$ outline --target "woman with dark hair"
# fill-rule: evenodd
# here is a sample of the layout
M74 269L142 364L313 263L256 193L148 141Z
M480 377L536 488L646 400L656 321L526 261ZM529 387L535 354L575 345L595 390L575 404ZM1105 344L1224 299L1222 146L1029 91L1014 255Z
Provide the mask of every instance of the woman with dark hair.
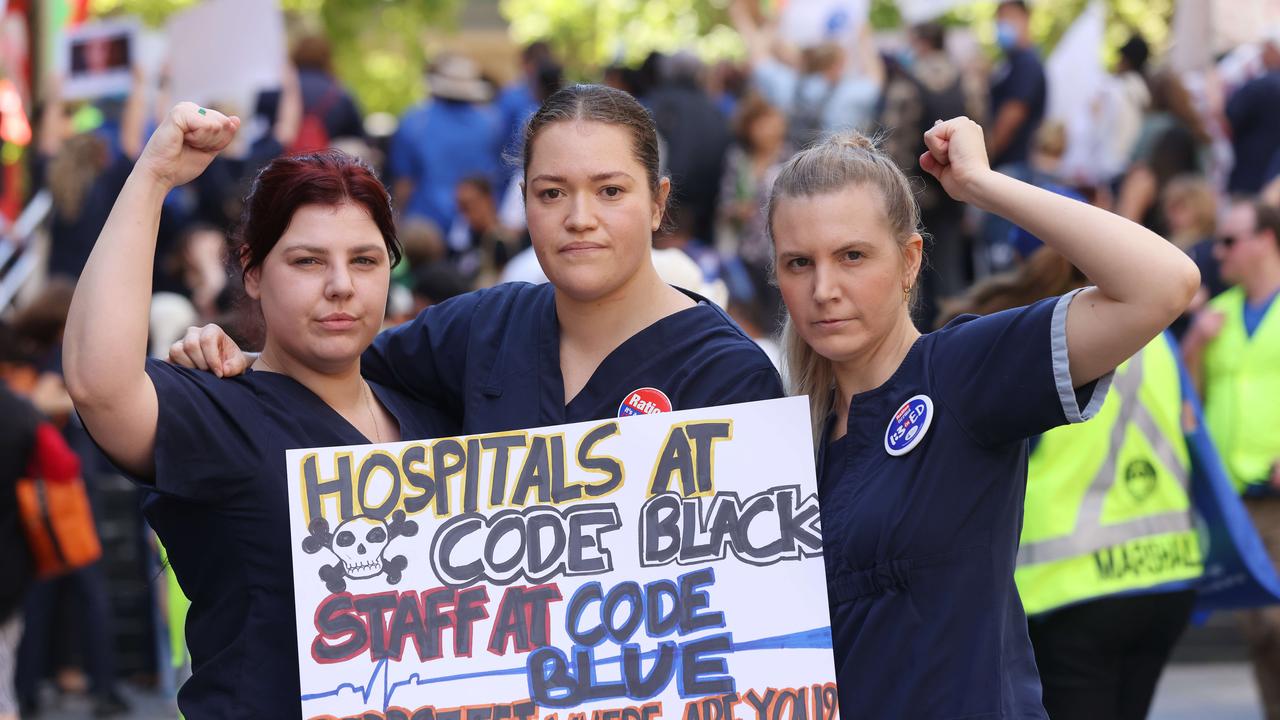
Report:
M734 144L728 151L720 188L719 219L716 242L717 248L725 257L739 258L751 281L751 288L768 314L771 328L780 316L781 302L769 276L772 257L761 210L771 184L788 153L786 140L787 120L783 112L759 95L751 94L740 102L733 118Z
M980 126L965 117L938 123L926 133L921 168L936 177L949 196L1026 228L1085 272L1096 286L981 318L963 318L924 336L914 326L909 312L924 255L919 216L910 182L895 162L863 136L836 137L802 151L785 165L773 187L766 216L776 255L777 281L789 314L784 333L784 353L795 393L809 395L819 449L818 464L824 551L842 718L1046 718L1032 647L1014 579L1027 470L1027 437L1093 416L1103 404L1114 368L1143 347L1186 307L1199 284L1194 264L1165 240L1124 219L991 170Z
M1115 212L1129 219L1140 223L1159 234L1167 234L1169 227L1159 200L1165 188L1177 176L1190 174L1203 176L1208 170L1211 139L1186 87L1178 75L1169 69L1154 75L1150 82L1152 101L1133 151L1132 164L1120 184Z
M652 236L663 222L671 181L659 174L657 134L652 119L634 97L603 86L577 85L555 92L529 121L524 142L524 191L529 234L549 284L510 283L464 295L425 310L416 320L380 334L360 366L369 377L441 406L470 433L492 432L781 397L781 380L766 355L714 303L662 282L651 259ZM193 330L171 349L171 360L227 375L241 372L248 361L215 325Z
M264 350L249 373L229 381L146 359L151 273L161 202L168 191L197 177L234 136L240 121L184 102L173 109L153 135L129 176L80 278L65 331L64 367L67 385L85 425L110 458L150 490L142 510L166 548L182 590L192 602L186 632L193 672L178 694L185 718L298 718L300 696L288 521L285 449L360 444L449 435L454 429L431 408L360 376L361 356L382 324L392 265L400 258L388 193L366 164L335 151L275 159L257 177L246 203L239 254L246 294L260 305L266 333Z
M108 133L109 125L99 129L74 132L62 98L60 80L51 80L46 104L41 112L39 142L37 146L35 175L47 185L53 200L48 268L48 275L65 277L74 281L79 275L110 210L111 204L125 181L141 148L145 108L145 95L140 86L140 78L137 74L122 107L118 126L114 138Z

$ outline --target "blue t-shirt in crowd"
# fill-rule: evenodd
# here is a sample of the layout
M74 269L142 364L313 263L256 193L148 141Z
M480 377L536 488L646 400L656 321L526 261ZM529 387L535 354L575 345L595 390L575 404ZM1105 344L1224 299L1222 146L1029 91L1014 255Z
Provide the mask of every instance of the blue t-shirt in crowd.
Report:
M1009 244L1017 255L1024 260L1029 259L1034 252L1043 246L1043 241L1029 231L1017 225L1011 225L1009 235ZM1033 184L1056 194L1082 202L1088 202L1084 196L1072 189L1065 186L1044 178L1033 178Z
M853 397L846 436L834 442L824 440L819 459L821 516L841 717L846 718L1045 718L1037 669L1013 575L1023 514L1029 437L1091 415L1102 405L1111 375L1076 392L1070 380L1065 334L1066 310L1073 294L984 317L965 316L917 340L896 372L883 385ZM912 434L889 435L892 420L914 412L915 447L903 443Z
M1246 300L1243 310L1243 320L1247 336L1252 337L1268 312L1274 304L1276 299L1280 292L1277 292L1261 302L1256 304L1250 303Z
M991 166L997 168L1008 163L1023 163L1028 160L1032 139L1044 116L1047 96L1045 72L1037 52L1034 48L1015 48L1008 51L1005 60L996 70L991 83L991 116L993 122L1004 105L1011 101L1021 101L1028 106L1028 115L1016 132L1009 145L998 155L991 158Z
M519 157L522 150L523 132L526 122L539 109L540 104L527 80L514 83L503 89L496 98L495 103L501 118L501 130L503 138L503 156L512 158ZM516 166L503 163L504 177L509 178L516 170Z
M1253 194L1259 192L1268 178L1267 173L1280 148L1280 133L1276 132L1274 124L1280 113L1280 70L1273 70L1244 84L1228 100L1225 111L1231 130L1235 160L1228 182L1228 190L1233 193Z
M178 704L186 720L300 717L301 707L285 453L286 449L361 444L372 442L321 399L287 375L251 371L231 380L149 359L146 366L159 400L154 479L143 482L150 490L143 502L143 512L165 547L178 582L191 603L186 626L186 638L192 661L192 675L179 689ZM453 435L456 429L432 408L371 382L376 397L398 422L403 439L429 438Z
M388 159L388 172L393 181L407 180L413 183L413 192L402 211L403 215L426 218L436 223L442 232L448 232L457 214L455 195L457 185L461 180L477 175L486 178L495 189L500 189L502 177L500 159L503 142L501 119L496 109L489 105L435 99L406 112L392 141Z
M763 351L719 307L705 301L657 321L626 340L603 360L583 389L566 405L559 351L560 339L554 291L550 284L509 283L466 294L426 309L415 320L380 334L362 359L362 371L370 378L449 411L468 435L611 418L623 413L623 405L635 391L650 388L661 394L643 393L645 398L666 397L672 411L782 397L783 389L777 372Z

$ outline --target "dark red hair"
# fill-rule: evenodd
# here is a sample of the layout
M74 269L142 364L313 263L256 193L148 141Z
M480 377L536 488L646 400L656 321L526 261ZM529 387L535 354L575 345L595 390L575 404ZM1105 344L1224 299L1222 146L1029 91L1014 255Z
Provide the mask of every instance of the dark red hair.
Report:
M247 196L238 237L238 253L244 273L260 266L288 227L295 212L305 205L334 206L349 202L363 207L380 230L393 266L401 260L402 250L396 235L390 196L370 166L360 159L337 150L330 150L280 157L273 160L258 173Z

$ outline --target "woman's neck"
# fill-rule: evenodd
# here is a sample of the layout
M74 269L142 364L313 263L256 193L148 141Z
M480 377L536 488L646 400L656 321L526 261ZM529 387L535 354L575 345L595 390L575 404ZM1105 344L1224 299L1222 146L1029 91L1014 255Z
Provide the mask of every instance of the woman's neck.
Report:
M834 364L838 397L837 414L838 423L837 432L843 435L853 397L858 394L877 388L889 380L902 363L913 344L921 335L905 311L893 328L856 357Z
M282 352L268 340L263 351L253 366L255 370L265 370L287 375L304 386L332 408L344 415L362 408L366 400L364 384L360 374L360 363L358 357L344 366L321 369L312 368Z
M1241 284L1244 288L1248 302L1252 304L1257 304L1267 300L1280 290L1280 260L1265 259L1250 268L1249 274Z
M695 305L693 300L662 281L651 264L646 262L640 271L626 283L608 296L588 301L578 301L557 290L555 295L560 337L560 356L566 403L574 398L602 361L615 349L632 336L663 318Z

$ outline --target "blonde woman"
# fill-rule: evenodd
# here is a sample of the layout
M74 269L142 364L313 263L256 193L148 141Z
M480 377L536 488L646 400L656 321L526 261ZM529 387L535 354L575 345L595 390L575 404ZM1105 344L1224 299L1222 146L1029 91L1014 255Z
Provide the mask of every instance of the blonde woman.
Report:
M775 251L777 281L789 313L784 338L793 391L810 395L819 443L820 491L831 617L842 717L1044 718L1041 691L1024 615L1013 579L1027 468L1027 438L1059 425L1086 420L1102 405L1113 369L1159 333L1186 307L1198 285L1198 272L1183 252L1133 222L991 171L980 126L964 117L936 124L926 135L922 168L936 177L950 196L1024 227L1078 266L1097 286L981 318L962 318L934 333L920 335L908 313L923 256L918 211L908 180L889 158L861 136L832 138L795 156L781 171L771 194L767 220Z

